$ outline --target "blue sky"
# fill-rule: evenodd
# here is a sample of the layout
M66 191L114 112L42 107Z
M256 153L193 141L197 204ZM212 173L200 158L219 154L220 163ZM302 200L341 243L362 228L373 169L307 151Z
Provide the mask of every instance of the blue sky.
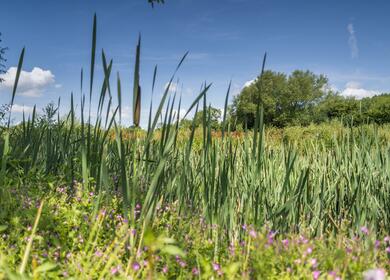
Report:
M100 55L102 47L109 58L114 60L113 78L119 71L122 78L124 101L127 111L131 108L131 91L135 49L138 33L142 33L141 80L143 91L143 115L147 115L150 99L151 83L154 65L158 65L158 81L155 99L162 95L164 87L180 58L187 51L191 52L178 74L179 86L182 90L183 103L188 106L198 93L203 81L214 83L207 98L213 106L222 108L228 83L232 79L234 94L238 93L244 84L258 75L263 54L268 51L267 69L289 73L294 69L311 70L316 73L327 75L331 86L346 95L367 96L383 92L390 92L390 34L389 1L315 0L166 0L166 4L153 9L143 0L117 0L113 1L93 0L4 0L2 4L0 22L3 44L9 47L7 66L10 70L6 77L9 81L0 86L0 104L8 103L10 98L10 86L20 51L25 45L26 53L20 90L16 98L15 119L19 117L22 105L28 112L35 103L38 108L61 97L64 112L68 107L71 91L79 100L80 69L84 66L85 80L89 79L92 20L96 11L98 19L98 43L95 97L101 85L102 71ZM130 123L130 111L124 117Z

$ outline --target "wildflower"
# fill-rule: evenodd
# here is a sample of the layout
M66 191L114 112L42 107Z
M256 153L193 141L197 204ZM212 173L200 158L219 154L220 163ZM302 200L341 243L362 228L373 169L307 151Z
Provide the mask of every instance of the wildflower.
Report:
M213 267L214 271L219 271L220 269L220 265L217 263L213 263Z
M95 253L95 256L99 258L103 256L103 253L99 250L98 249Z
M111 275L115 275L119 272L119 268L117 265L116 267L112 267L111 270Z
M162 270L165 275L168 271L168 267L165 265Z
M134 262L132 265L132 269L135 271L137 271L141 268L139 263L138 262Z
M310 266L311 264L312 268L316 268L318 264L317 261L317 259L313 258L310 260Z
M245 223L243 226L242 224L242 228L245 232L247 229L247 225Z
M365 235L368 235L369 233L369 231L367 227L365 226L364 226L360 228L361 232Z
M374 245L375 249L378 249L380 246L380 241L378 240L376 240Z
M179 261L180 268L181 266L182 268L186 267L187 263L186 265L186 262L185 262L181 260L182 261Z
M390 236L386 236L385 238L384 236L384 242L386 243L390 243Z
M194 276L199 275L199 271L198 268L194 267L192 270L192 273Z
M385 280L385 271L382 269L370 269L372 270L365 271L363 274L364 280Z
M292 269L291 267L287 267L286 271L287 269L287 273L291 274L293 270Z
M313 250L311 247L308 247L306 251L307 254L311 254Z
M284 239L283 238L282 243L284 246L284 247L288 247L289 245L289 240L288 239Z
M390 247L388 247L385 249L386 253L390 254Z
M313 270L312 276L313 274L313 279L315 280L319 279L319 277L321 273L320 271L316 270L314 272Z
M257 235L255 229L254 231L253 229L249 231L249 235L253 238L256 238Z

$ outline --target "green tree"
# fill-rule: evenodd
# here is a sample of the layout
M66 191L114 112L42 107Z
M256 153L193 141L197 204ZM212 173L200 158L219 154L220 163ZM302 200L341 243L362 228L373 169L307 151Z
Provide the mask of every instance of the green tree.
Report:
M296 70L289 76L282 73L270 71L265 71L262 77L258 77L250 86L244 88L240 94L233 99L232 113L238 122L249 128L253 127L255 119L257 105L260 101L264 108L264 119L266 123L281 127L294 124L309 124L312 120L313 112L315 107L322 99L326 95L325 87L328 82L326 77L322 75L316 75L309 71L302 71Z
M216 108L210 107L209 108L206 113L206 119L207 125L209 121L212 129L216 130L220 128L221 110ZM200 127L203 123L203 111L198 111L195 115L194 117L195 127ZM183 128L188 128L192 126L193 120L184 119L180 121L180 126Z

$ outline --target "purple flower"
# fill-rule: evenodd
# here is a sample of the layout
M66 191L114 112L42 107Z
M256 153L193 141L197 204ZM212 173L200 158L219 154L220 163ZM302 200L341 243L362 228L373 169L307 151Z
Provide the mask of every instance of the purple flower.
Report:
M284 239L283 238L282 243L284 246L284 247L288 247L289 245L289 240L288 239Z
M313 251L314 250L310 247L308 247L306 251L308 253L306 254L311 254Z
M141 267L139 263L138 262L134 262L132 265L132 269L135 271L141 270L140 269Z
M186 262L182 261L179 261L180 268L181 266L182 268L186 267L187 263L186 265Z
M385 249L386 253L390 254L390 247L388 247Z
M195 266L192 270L192 274L195 275L199 275L199 271Z
M251 229L249 232L249 234L252 238L256 238L257 234L255 230Z
M390 236L386 236L385 238L384 236L384 242L386 243L390 243Z

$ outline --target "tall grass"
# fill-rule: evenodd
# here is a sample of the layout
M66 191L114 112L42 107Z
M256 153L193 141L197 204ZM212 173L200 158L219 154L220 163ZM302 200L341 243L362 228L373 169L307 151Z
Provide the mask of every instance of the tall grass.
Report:
M267 224L280 232L299 232L301 226L311 229L312 235L321 235L339 231L346 223L352 230L367 224L379 231L390 231L390 215L388 208L390 201L390 145L381 141L378 132L369 133L364 129L343 129L340 135L331 136L327 142L314 140L300 141L299 146L283 140L278 146L266 141L262 107L259 101L254 132L246 132L238 140L231 132L224 112L222 137L216 137L210 126L210 110L206 100L211 84L205 84L197 97L190 105L185 117L192 111L203 107L202 133L198 137L194 123L184 139L180 138L179 117L175 112L180 112L181 101L168 90L188 53L180 60L165 90L153 116L151 103L146 135L136 132L134 137L125 138L122 123L122 96L120 75L116 77L117 94L112 94L111 81L112 59L109 63L103 50L101 56L104 74L100 94L96 96L93 91L96 53L96 37L97 23L95 15L93 27L88 107L88 118L84 116L86 96L82 95L80 121L76 117L74 101L72 95L68 114L61 118L57 109L57 121L53 123L38 121L35 112L19 125L7 128L3 133L1 143L1 187L16 176L21 179L38 174L61 176L67 179L69 191L75 191L75 181L82 181L84 192L114 191L120 186L118 197L122 202L123 214L130 219L130 226L136 222L133 213L137 202L142 202L141 222L145 228L153 221L157 209L162 205L175 203L183 215L200 214L211 224L220 225L213 236L226 236L232 240L237 240L241 233L238 229L245 224L260 226ZM140 61L141 39L138 40L136 52L133 93L133 115L134 127L138 127L140 122L141 98ZM95 124L91 120L91 105L94 98L99 99ZM229 84L223 111L227 112L230 88ZM11 98L11 106L17 90L17 78ZM160 119L164 120L156 138L156 128ZM22 68L24 50L20 59L17 74ZM157 66L153 74L153 90L157 74ZM194 147L199 138L201 142L199 150ZM83 94L83 71L81 77L81 93Z

